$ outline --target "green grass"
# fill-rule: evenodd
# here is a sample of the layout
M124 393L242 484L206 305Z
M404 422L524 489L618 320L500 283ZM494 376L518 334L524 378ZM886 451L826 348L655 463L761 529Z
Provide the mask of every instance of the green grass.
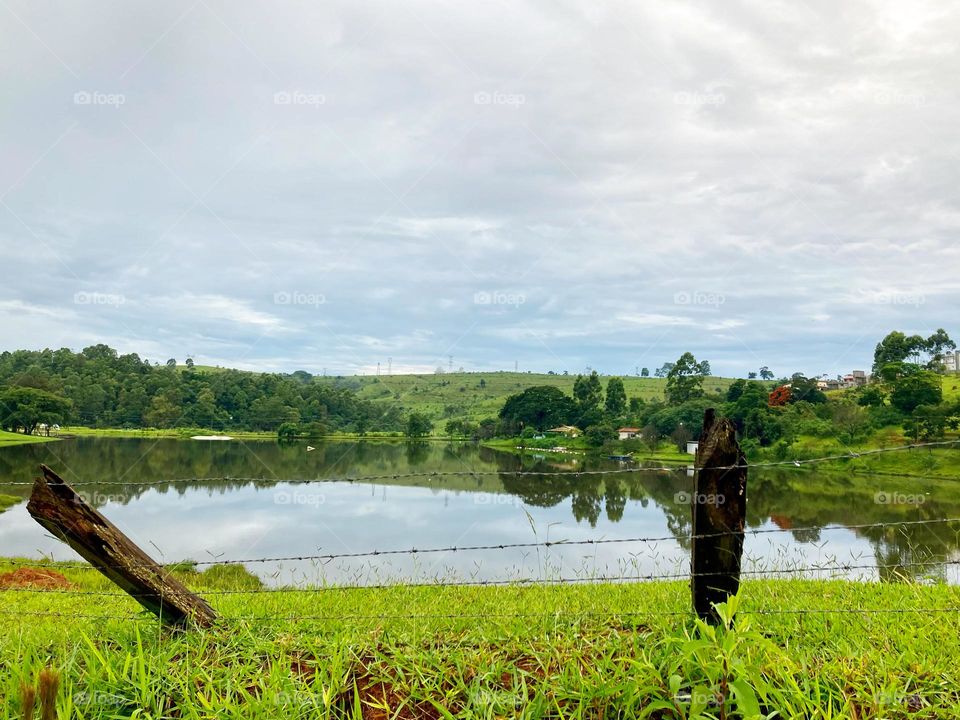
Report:
M72 435L86 437L145 437L187 439L195 435L225 435L235 439L266 439L273 440L277 439L277 433L273 431L230 431L199 428L169 428L165 429L151 428L92 428L80 426L61 427L61 435Z
M15 505L23 501L23 498L2 494L0 494L0 513L4 512Z
M0 430L0 447L24 444L48 442L56 440L54 437L47 437L32 435L27 435L20 433L16 433Z
M213 630L176 633L161 630L151 615L136 620L39 618L28 613L60 612L70 615L128 615L138 608L130 598L39 592L0 592L0 611L9 612L0 628L0 718L21 718L20 683L32 683L45 665L60 672L59 712L61 718L497 718L654 718L721 717L716 706L698 714L690 706L727 686L727 717L739 718L779 709L781 718L960 718L960 612L914 613L908 610L958 607L960 590L946 585L886 584L804 580L747 580L741 589L738 624L715 632L696 625L686 614L689 590L683 582L576 586L411 588L216 595L224 587L250 588L251 581L233 569L231 577L213 567L201 574L184 567L179 574L207 596L225 620ZM63 569L63 573L82 589L112 591L108 582L91 570ZM816 610L901 610L897 613L821 613Z
M356 390L361 398L380 403L397 403L408 411L424 413L434 419L440 428L447 419L458 419L478 422L485 418L496 417L508 397L530 387L542 385L556 386L571 396L576 375L559 375L505 372L465 373L378 376L318 377L316 381L341 385ZM647 401L663 399L666 381L660 378L643 378L621 375L628 398L639 397ZM707 377L703 386L707 393L726 392L733 378ZM609 378L604 375L601 379L605 388Z

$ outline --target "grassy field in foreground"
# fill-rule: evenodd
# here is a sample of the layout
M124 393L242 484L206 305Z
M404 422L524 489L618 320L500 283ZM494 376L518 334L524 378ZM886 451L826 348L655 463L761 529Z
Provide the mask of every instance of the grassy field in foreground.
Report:
M46 665L61 673L58 709L60 718L484 718L757 718L960 718L960 589L951 586L800 580L750 580L741 587L739 620L731 627L714 631L700 627L687 615L688 589L683 582L578 586L415 588L216 594L226 588L248 589L254 581L241 570L216 568L186 578L204 592L224 619L214 630L177 633L161 630L153 618L105 619L96 616L128 616L138 607L126 596L82 596L59 592L0 591L0 695L5 698L0 718L21 718L20 684L33 682ZM61 570L79 588L112 593L116 590L92 570ZM64 613L68 618L36 616L47 612Z

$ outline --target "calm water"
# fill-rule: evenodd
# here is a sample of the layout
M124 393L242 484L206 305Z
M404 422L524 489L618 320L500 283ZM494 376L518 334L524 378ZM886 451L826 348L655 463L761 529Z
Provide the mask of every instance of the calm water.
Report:
M487 552L480 551L380 558L252 563L248 567L269 582L370 582L400 579L495 579L674 573L687 570L691 511L683 495L693 488L685 470L620 473L602 476L577 476L576 470L619 469L613 462L580 458L553 462L534 455L519 456L466 444L404 444L366 441L321 443L310 453L304 444L282 445L275 442L216 442L134 439L77 439L0 449L0 493L28 497L29 487L4 485L31 480L44 462L70 482L121 482L77 488L149 553L164 561L234 559L524 542L666 536L659 542ZM911 575L959 581L956 560L960 558L958 525L932 524L856 530L846 525L960 517L960 496L949 482L806 471L753 469L748 484L748 522L750 529L777 531L746 537L747 568L757 569L805 567L832 562L867 566L844 573L860 577ZM45 533L28 515L23 502L0 515L0 555L77 559L71 550ZM475 476L390 478L346 483L335 478L457 471L487 473ZM517 476L519 470L565 472L559 477ZM328 482L305 485L287 481L334 478ZM826 577L845 574L820 570L812 575Z

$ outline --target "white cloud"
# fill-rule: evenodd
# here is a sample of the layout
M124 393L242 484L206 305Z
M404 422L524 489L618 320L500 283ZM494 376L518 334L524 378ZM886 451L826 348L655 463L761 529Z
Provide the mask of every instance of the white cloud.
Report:
M0 254L4 270L0 348L87 344L100 338L153 357L194 355L246 366L348 372L394 358L395 367L433 367L450 353L475 367L597 368L624 373L640 362L655 366L693 348L719 372L743 373L762 361L779 371L835 372L867 364L875 342L891 328L926 333L952 324L960 297L956 157L960 108L954 85L960 15L938 1L881 0L859 5L791 3L736 5L686 2L605 7L585 2L443 5L427 2L271 7L214 1L196 6L163 5L135 13L119 2L101 15L33 3L17 11L43 42L16 23L0 28L6 58L31 72L8 79L9 111L1 117ZM126 298L114 307L74 306L73 294L95 288ZM77 92L122 93L122 107L74 103ZM723 296L720 307L678 307L676 293ZM510 307L477 305L475 294L501 292L527 301ZM324 303L277 305L273 296L284 292L324 298ZM324 103L274 102L277 92L323 96Z

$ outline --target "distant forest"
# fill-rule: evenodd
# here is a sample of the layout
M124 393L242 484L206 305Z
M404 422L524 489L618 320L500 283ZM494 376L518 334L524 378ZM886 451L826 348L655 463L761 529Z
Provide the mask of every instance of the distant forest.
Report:
M189 360L184 368L170 360L158 366L134 354L119 355L114 349L100 343L76 353L68 349L0 352L0 424L31 432L38 423L48 422L95 427L131 428L150 427L161 428L184 427L247 430L277 430L282 424L314 425L317 431L401 431L405 421L401 408L374 404L357 397L353 390L317 381L304 370L288 374L253 373L226 369L196 369Z

